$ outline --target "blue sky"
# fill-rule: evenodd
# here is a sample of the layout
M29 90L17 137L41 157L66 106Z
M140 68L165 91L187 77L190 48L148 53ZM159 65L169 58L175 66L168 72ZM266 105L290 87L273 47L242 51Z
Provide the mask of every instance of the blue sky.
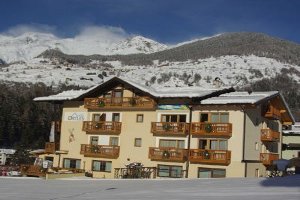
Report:
M211 36L219 33L245 31L266 33L273 36L278 37L300 43L300 0L0 0L0 33L18 33L24 31L31 30L47 32L51 32L61 37L73 37L79 34L87 27L101 27L102 29L117 30L117 34L130 35L142 35L161 42L172 44L201 37Z

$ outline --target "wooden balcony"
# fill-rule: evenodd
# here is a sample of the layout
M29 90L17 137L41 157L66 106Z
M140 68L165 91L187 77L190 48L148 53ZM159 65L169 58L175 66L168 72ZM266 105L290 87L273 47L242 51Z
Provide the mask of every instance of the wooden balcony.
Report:
M281 118L281 114L280 110L275 107L275 106L271 104L269 105L268 106L267 111L264 113L263 114L264 117L272 120L280 120Z
M264 165L272 165L272 164L274 160L278 160L279 158L279 154L275 153L261 153L260 156L260 160L263 164Z
M50 154L54 154L57 149L58 151L58 144L57 144L53 142L46 142L45 145L45 153Z
M22 165L21 164L20 169L22 175L38 177L42 177L46 176L46 169L44 169L40 166L34 165Z
M189 123L179 122L178 123L174 122L152 122L151 127L151 131L154 135L165 136L185 136L188 134L189 130Z
M121 122L106 121L102 122L98 121L84 121L83 124L82 130L87 132L87 134L106 134L117 135L121 133Z
M261 129L261 141L266 142L278 142L280 139L280 133L276 131L274 131L271 129Z
M149 150L149 156L148 154L149 159L156 161L173 162L185 162L187 159L188 153L187 149L182 149L166 147L150 147Z
M146 97L125 97L121 98L85 98L84 101L84 107L88 109L99 110L154 110L156 106L156 105L155 101L150 98Z
M195 149L191 149L189 153L189 158L190 162L195 163L207 164L218 165L229 165L231 161L231 151L225 150L213 150Z
M193 122L191 125L191 134L194 136L216 137L224 137L228 138L231 137L232 133L232 124L230 123L209 123L197 122Z
M118 146L100 145L96 145L82 144L80 154L82 154L86 157L106 158L117 159L119 156L120 147Z

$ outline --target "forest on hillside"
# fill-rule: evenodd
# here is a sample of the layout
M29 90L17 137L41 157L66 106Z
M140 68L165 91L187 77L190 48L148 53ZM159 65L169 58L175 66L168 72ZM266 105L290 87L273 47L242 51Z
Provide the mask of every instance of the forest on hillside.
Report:
M265 78L259 81L249 84L251 85L243 88L241 89L243 90L260 91L278 91L282 94L288 105L296 121L300 122L300 84L295 80L289 76L288 75L289 71L283 70L282 74L278 74L273 78Z
M34 97L46 96L65 90L70 89L75 87L68 87L64 85L61 85L57 88L53 88L42 83L29 84L10 82L2 83L0 85L0 148L17 148L20 146L30 149L44 148L45 143L48 139L52 120L60 120L61 116L61 106L49 103L33 102Z
M17 148L21 146L30 149L44 148L44 144L48 139L50 131L51 121L61 119L61 105L48 103L34 102L33 100L35 97L46 96L63 91L71 89L79 89L78 86L71 86L61 85L57 88L53 88L42 83L30 84L6 82L7 83L0 83L0 148ZM237 90L268 91L273 90L277 90L281 92L289 105L297 121L300 121L300 84L291 78L288 74L293 72L288 71L284 71L273 78L266 78L254 83L249 86L242 88L237 88Z

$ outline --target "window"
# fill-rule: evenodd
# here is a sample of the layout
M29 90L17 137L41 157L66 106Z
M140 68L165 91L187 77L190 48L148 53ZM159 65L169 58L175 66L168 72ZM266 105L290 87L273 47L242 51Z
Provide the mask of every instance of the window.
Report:
M259 150L259 146L258 142L255 142L255 150Z
M98 145L98 136L91 136L90 139L90 144L93 145Z
M220 122L223 123L228 123L229 121L229 113L220 113Z
M123 91L121 90L114 90L112 93L112 98L113 96L112 102L113 104L120 105L122 104L123 98L122 99L123 95Z
M162 115L161 118L161 122L186 122L186 115Z
M211 113L210 123L211 122L215 123L219 122L219 113Z
M158 165L158 176L161 177L179 178L182 178L183 176L183 171L181 166L162 165Z
M199 149L216 150L227 150L227 140L217 139L199 139Z
M200 113L200 122L208 122L208 113Z
M111 92L106 93L104 94L104 98L111 98L112 94L111 96Z
M137 114L136 122L141 123L143 122L143 119L144 115L142 114Z
M134 146L137 147L141 147L142 145L142 139L140 138L135 138L134 142Z
M112 116L112 121L117 122L121 121L120 120L120 113L113 113Z
M106 121L106 114L104 113L100 114L93 114L93 121Z
M185 147L185 141L183 140L170 140L160 139L159 142L159 147L168 147L179 148L184 149Z
M255 171L255 177L260 177L260 172L258 168L256 168Z
M221 169L205 168L198 168L198 178L225 178L226 176L226 171L225 169Z
M51 156L45 156L45 160L53 162L54 158Z
M123 96L123 91L118 89L119 90L114 90L112 93L113 97L118 98L122 98Z
M75 159L71 159L65 158L63 163L63 167L65 168L80 169L80 164L81 160Z
M200 122L204 122L221 123L228 123L229 121L229 113L226 112L222 113L214 112L216 113L200 113Z
M112 162L110 161L99 161L93 160L92 165L92 171L108 172L111 172L112 164Z
M118 146L119 145L119 141L118 143L119 139L118 137L110 137L109 144L111 146Z

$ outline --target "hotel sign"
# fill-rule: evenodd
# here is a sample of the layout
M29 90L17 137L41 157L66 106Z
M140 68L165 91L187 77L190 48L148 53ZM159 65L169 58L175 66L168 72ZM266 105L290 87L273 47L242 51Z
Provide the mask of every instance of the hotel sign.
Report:
M64 121L86 121L87 119L87 113L85 112L65 112L64 117Z
M161 110L189 110L189 108L185 105L158 105L158 109Z

